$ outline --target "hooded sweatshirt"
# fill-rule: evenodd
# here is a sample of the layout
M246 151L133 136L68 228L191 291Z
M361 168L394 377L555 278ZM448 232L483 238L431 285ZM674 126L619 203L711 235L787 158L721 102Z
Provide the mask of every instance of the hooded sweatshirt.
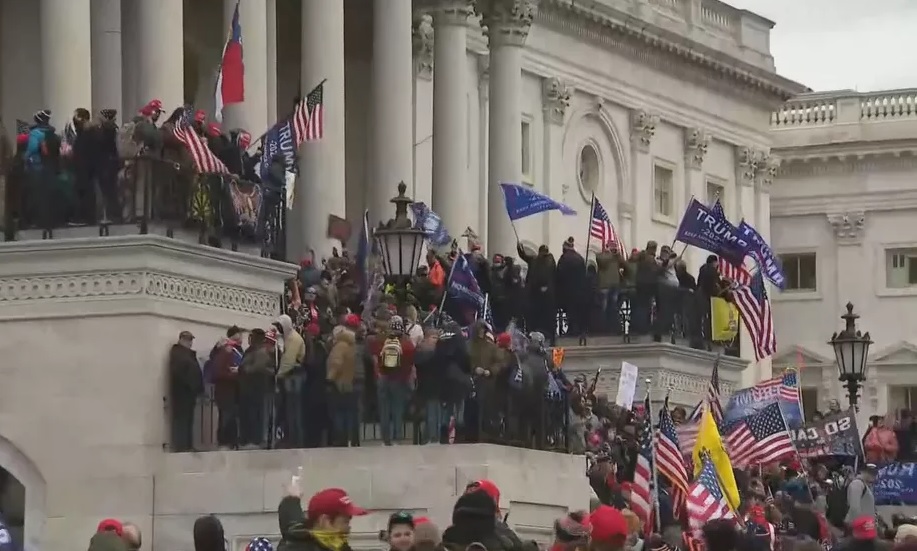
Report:
M306 351L304 340L300 334L294 330L292 320L289 315L283 314L277 318L276 322L282 328L284 339L284 347L278 370L278 377L282 378L288 376L296 367L300 366Z

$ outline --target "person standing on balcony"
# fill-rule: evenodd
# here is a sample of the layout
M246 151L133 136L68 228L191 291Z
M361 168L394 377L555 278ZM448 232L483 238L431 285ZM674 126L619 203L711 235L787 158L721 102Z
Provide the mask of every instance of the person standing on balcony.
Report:
M537 255L530 255L521 243L517 243L517 251L522 259L528 266L528 271L525 280L526 294L525 298L529 301L526 310L526 327L528 331L538 331L545 335L550 335L552 343L556 334L555 275L557 264L547 245L540 245Z
M171 450L177 452L185 452L193 450L193 428L195 409L198 397L203 393L204 386L202 372L193 347L194 335L188 331L182 331L179 335L178 342L171 347L169 358L169 401L171 412Z
M576 251L574 237L569 237L562 245L562 254L558 260L555 275L555 283L558 308L563 309L567 316L569 335L580 336L584 331L585 311L586 269L585 257Z
M303 397L302 393L305 380L305 372L301 365L306 353L305 343L301 335L294 329L292 320L289 315L284 314L278 317L274 325L283 335L283 351L277 373L278 383L284 393L284 438L286 447L293 448L302 447L304 438L303 433Z
M638 254L636 271L635 292L632 304L631 315L632 324L631 333L638 335L646 335L650 330L653 300L657 290L661 269L656 257L657 251L657 241L648 241L645 250Z
M620 299L621 283L626 270L626 262L617 249L618 243L614 241L609 241L603 245L603 249L596 257L596 262L598 274L598 281L599 299L603 323L607 324L608 330L614 335L621 334L620 315Z

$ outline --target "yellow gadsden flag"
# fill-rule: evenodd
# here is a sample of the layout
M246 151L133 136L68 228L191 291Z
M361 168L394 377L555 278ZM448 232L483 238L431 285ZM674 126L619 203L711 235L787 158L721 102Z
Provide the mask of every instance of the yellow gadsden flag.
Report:
M714 467L725 497L734 511L738 509L739 503L739 494L732 467L728 456L724 447L717 427L710 408L706 407L702 418L692 456L695 468L695 477L699 474L702 468L701 453L708 454Z
M711 297L711 329L712 341L717 342L723 342L732 341L738 333L739 319L739 314L735 304L731 303L720 297Z

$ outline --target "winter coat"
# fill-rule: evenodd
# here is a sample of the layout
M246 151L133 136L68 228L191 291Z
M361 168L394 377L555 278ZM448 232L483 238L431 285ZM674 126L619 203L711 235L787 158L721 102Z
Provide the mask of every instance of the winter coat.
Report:
M555 286L555 274L557 265L553 255L550 253L534 255L528 254L520 243L516 250L522 259L527 263L528 269L525 287L527 291L531 292L546 293L553 298ZM542 292L542 288L547 289Z
M622 269L626 269L626 261L620 254L609 250L599 253L596 257L596 261L598 276L598 288L603 290L615 287L620 287L622 279Z
M275 323L279 324L282 328L284 340L284 346L278 369L278 377L282 378L288 376L300 366L306 352L304 340L301 335L293 329L292 319L285 314L278 317Z
M573 249L565 249L558 261L555 275L556 295L560 303L572 308L580 300L576 300L584 293L586 280L586 267L584 257Z
M113 532L101 532L94 534L90 540L88 551L127 551L128 547L122 538Z
M238 369L232 370L233 366L238 368L244 355L240 343L224 338L217 343L213 357L213 369L215 389L214 396L217 402L230 401L237 399L239 374Z
M353 390L355 375L358 368L358 362L356 352L356 336L352 331L339 325L334 332L334 341L327 362L327 380L333 384L338 391L349 392Z
M278 521L282 538L277 547L277 551L331 551L319 543L311 534L304 521L305 517L300 498L287 496L283 498L278 507ZM345 545L341 551L351 551L350 545Z
M467 398L472 388L472 382L471 375L472 371L471 360L466 340L460 335L445 336L437 342L433 363L439 377L440 389L440 399L450 403L457 403Z
M201 368L194 351L177 343L171 347L169 357L169 372L170 376L169 383L170 392L173 397L193 398L202 394L204 386Z

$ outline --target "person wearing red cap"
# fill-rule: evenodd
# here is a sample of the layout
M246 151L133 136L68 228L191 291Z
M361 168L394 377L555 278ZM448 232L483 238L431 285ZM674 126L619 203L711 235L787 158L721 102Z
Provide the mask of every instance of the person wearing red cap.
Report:
M352 517L366 515L368 511L355 505L345 491L339 488L332 488L319 491L309 499L305 513L302 506L301 493L297 476L286 488L287 495L282 499L278 507L278 519L281 529L282 539L277 550L290 551L350 551L349 537Z
M618 509L605 505L601 505L589 515L589 523L591 527L591 534L590 551L621 551L624 547L629 531L627 522L623 514Z

